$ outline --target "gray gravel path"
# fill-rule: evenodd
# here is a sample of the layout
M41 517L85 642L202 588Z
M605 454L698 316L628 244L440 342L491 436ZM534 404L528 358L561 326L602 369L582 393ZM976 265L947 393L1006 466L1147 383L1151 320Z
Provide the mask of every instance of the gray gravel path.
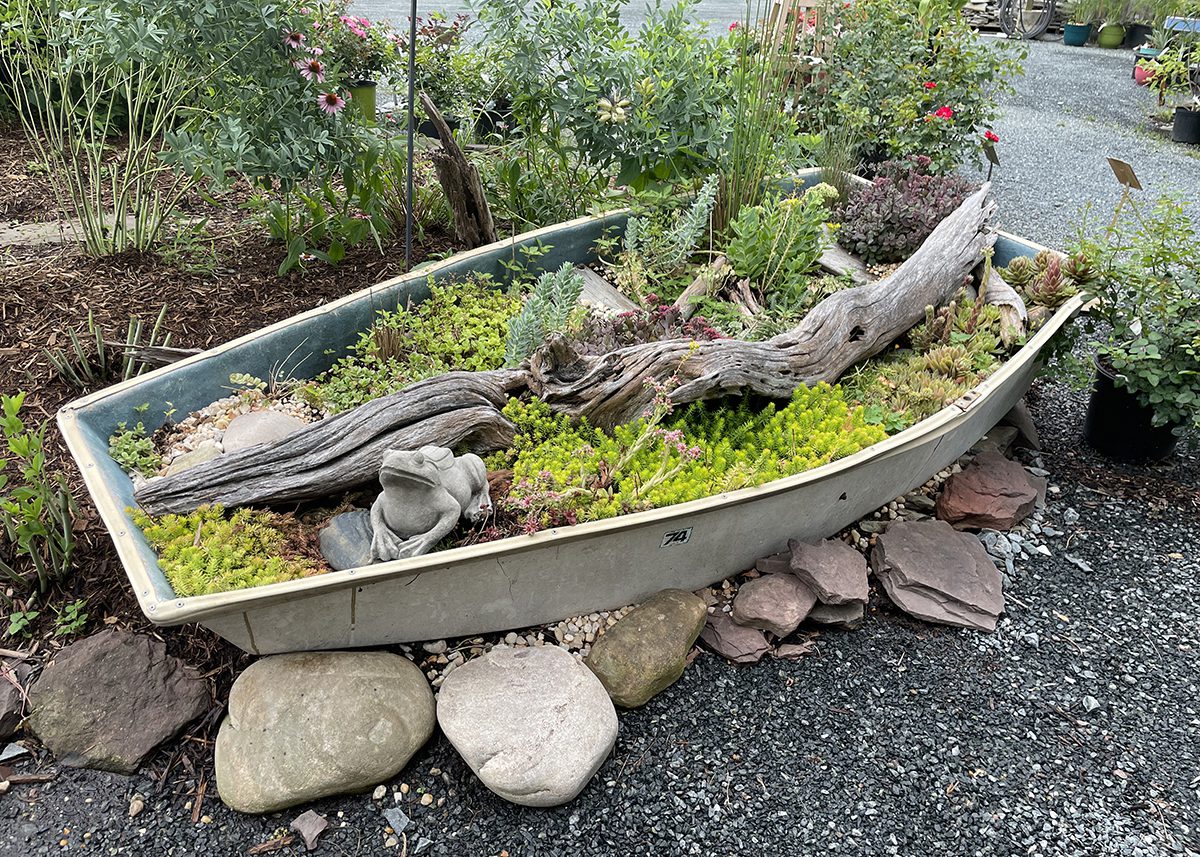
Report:
M534 810L509 806L482 788L442 737L436 738L391 786L409 785L407 841L391 846L379 805L364 796L324 801L313 807L332 822L317 852L336 855L411 854L446 855L801 855L1200 855L1200 461L1194 451L1157 467L1113 467L1079 446L1082 396L1042 384L1031 394L1054 486L1046 517L1064 536L1048 540L1052 555L1021 562L997 633L982 635L909 622L876 596L865 628L822 635L814 657L737 668L704 653L679 682L640 711L622 714L617 751L578 799L562 809ZM1197 163L1133 131L1139 93L1120 96L1117 55L1035 44L1030 79L1001 125L1007 167L999 186L1006 226L1055 244L1066 220L1060 208L1111 188L1105 172L1080 165L1108 151L1139 153L1146 177L1184 173L1196 198ZM238 817L210 796L196 825L180 797L155 793L151 781L89 772L65 772L49 786L18 788L0 799L0 855L59 854L87 843L87 852L138 855L236 855L271 837L297 813L258 818ZM1047 95L1065 91L1103 94L1094 111L1126 119L1089 119ZM145 812L131 820L125 813L135 791L147 796ZM1071 64L1058 83L1049 78L1058 58ZM420 788L437 798L428 810L414 802Z

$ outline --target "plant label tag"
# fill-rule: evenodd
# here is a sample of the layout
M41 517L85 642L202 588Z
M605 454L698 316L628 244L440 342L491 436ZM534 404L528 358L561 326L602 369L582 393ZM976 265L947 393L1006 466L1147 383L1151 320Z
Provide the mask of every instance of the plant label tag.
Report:
M1128 188L1138 190L1143 189L1131 165L1124 161L1109 156L1107 160L1118 182Z
M994 166L1000 166L1000 162L993 143L989 142L985 142L983 146L983 153L990 164Z
M693 528L689 528L672 531L665 533L659 548L663 548L685 544L689 542Z

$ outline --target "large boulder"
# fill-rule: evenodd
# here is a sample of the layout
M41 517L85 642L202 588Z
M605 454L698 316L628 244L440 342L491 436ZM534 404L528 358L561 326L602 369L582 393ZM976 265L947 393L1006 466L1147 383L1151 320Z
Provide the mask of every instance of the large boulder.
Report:
M371 550L373 531L370 509L357 509L335 515L319 533L319 543L322 554L333 570L343 570L370 565L373 561Z
M964 469L947 480L936 506L937 517L960 529L991 529L1006 531L1022 520L1034 510L1039 495L1025 467L989 449L980 454Z
M206 682L178 659L167 654L164 643L151 637L110 629L68 645L53 657L29 692L30 728L62 764L132 774L160 744L178 734L187 724L208 710L211 701Z
M839 605L852 603L865 604L868 598L868 569L866 560L861 553L839 539L831 539L814 545L793 540L788 543L791 550L790 565L791 572L808 586L815 593L822 604Z
M615 704L625 708L639 707L675 682L683 673L689 651L704 626L707 615L705 603L701 598L682 590L672 589L659 592L627 614L595 642L585 663L600 679Z
M223 802L237 811L262 814L331 795L364 791L395 776L431 735L435 724L435 701L424 675L411 661L389 652L302 652L270 656L255 662L238 677L230 691L228 715L220 728L215 747L216 783Z
M930 519L921 521L903 521L894 523L878 539L872 553L872 568L887 594L898 607L913 616L932 622L990 631L995 629L997 618L1004 609L1001 577L999 572L977 538L953 529L947 522Z
M716 653L735 663L755 663L772 649L763 632L757 629L737 624L728 614L719 611L710 615L699 638Z
M742 584L732 604L732 619L737 624L771 632L781 639L791 634L807 616L818 599L816 595L803 581L791 574L767 574Z
M539 807L556 806L570 801L584 788L612 750L617 736L617 716L609 695L596 675L563 649L553 646L522 648L499 647L460 666L447 676L438 694L437 717L444 734L487 788L511 803Z

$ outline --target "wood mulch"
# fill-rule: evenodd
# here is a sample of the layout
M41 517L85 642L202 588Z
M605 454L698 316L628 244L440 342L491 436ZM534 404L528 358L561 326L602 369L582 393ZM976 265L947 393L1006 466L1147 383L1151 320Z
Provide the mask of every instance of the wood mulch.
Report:
M246 189L222 197L215 206L198 195L187 200L185 215L202 218L201 240L156 254L134 253L99 259L85 257L75 246L0 247L0 393L27 392L23 415L27 423L51 419L62 405L86 393L58 377L43 349L68 346L68 330L85 331L90 311L110 340L123 340L132 315L150 326L165 305L163 332L171 332L173 347L208 348L404 272L403 243L392 243L381 252L372 244L354 248L336 268L318 262L280 278L277 272L284 251L245 209ZM74 575L46 600L32 641L6 641L5 645L49 654L59 643L52 635L53 606L86 598L87 634L106 625L154 633L166 641L169 650L214 680L215 700L225 699L229 685L248 657L206 630L197 627L153 628L141 613L110 540L53 423L47 433L47 454L52 468L66 474L80 507ZM20 132L0 132L0 222L12 225L59 219L53 192ZM191 768L194 753L200 765L221 709L215 705L213 715L161 758L160 773ZM414 263L454 250L450 235L430 232L416 248Z

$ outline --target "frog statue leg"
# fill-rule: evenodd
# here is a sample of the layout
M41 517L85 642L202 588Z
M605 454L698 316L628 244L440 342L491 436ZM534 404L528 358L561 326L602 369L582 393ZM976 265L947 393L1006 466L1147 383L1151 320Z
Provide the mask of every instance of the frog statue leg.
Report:
M492 511L486 465L477 455L468 454L459 458L465 474L468 478L472 493L469 503L462 511L462 516L468 521L473 523L484 520Z
M430 502L431 508L438 513L437 521L433 528L424 533L415 535L407 539L401 540L389 559L398 559L426 554L435 547L439 541L451 532L457 524L461 514L461 508L458 502L448 491L442 489L431 493Z

